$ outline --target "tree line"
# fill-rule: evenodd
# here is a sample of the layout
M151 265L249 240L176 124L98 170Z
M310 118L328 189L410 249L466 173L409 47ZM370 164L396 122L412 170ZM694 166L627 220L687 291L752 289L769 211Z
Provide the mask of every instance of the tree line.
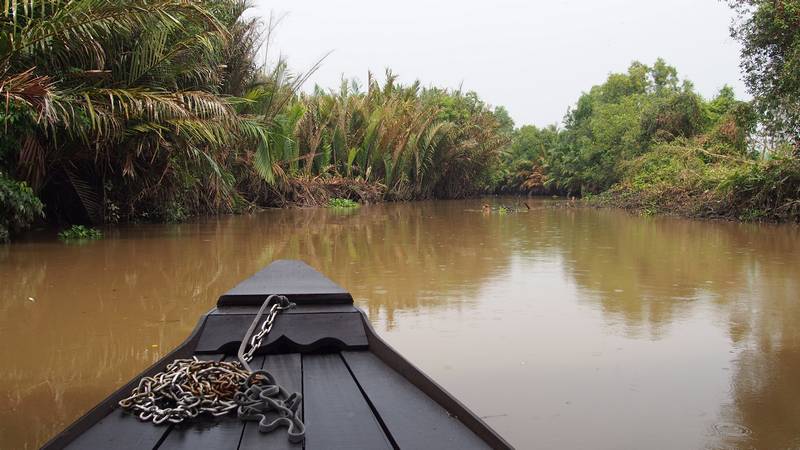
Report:
M738 101L728 87L711 99L703 99L688 81L679 79L677 70L660 59L650 66L634 62L626 73L614 74L582 95L560 126L515 128L505 108L489 106L473 92L401 84L390 71L382 83L369 73L365 84L346 79L335 89L299 90L311 72L292 73L283 59L269 65L260 63L273 25L244 15L249 6L242 0L21 0L5 3L0 19L0 127L0 241L36 222L97 224L136 220L179 221L193 215L241 212L263 206L322 205L332 196L362 201L454 198L490 192L589 195L603 193L597 201L655 211L677 209L673 198L685 199L682 213L786 220L798 216L797 150L800 145L798 0L731 0L740 17L731 32L744 43L742 68L755 101ZM770 136L768 144L755 142L754 136Z
M729 2L738 15L730 31L743 45L741 66L745 83L755 99L747 102L736 99L733 90L726 86L710 99L702 98L689 80L681 80L676 69L660 59L650 66L635 61L625 73L611 73L605 82L582 94L575 105L569 109L561 127L554 125L548 127L522 126L514 131L511 145L501 158L498 189L502 192L552 194L586 197L593 204L630 208L647 214L670 213L696 217L719 217L743 220L800 221L800 0L737 0Z
M54 223L110 223L133 220L179 221L191 215L238 212L261 206L325 203L330 193L362 200L458 197L488 190L491 166L506 141L490 108L473 93L400 84L390 71L382 84L370 75L365 86L345 80L340 88L327 91L319 88L308 94L298 91L308 74L291 73L283 59L268 66L257 62L273 26L243 16L249 5L241 0L184 1L180 0L22 0L5 4L0 21L0 88L4 103L0 117L4 131L0 146L0 241L43 217Z

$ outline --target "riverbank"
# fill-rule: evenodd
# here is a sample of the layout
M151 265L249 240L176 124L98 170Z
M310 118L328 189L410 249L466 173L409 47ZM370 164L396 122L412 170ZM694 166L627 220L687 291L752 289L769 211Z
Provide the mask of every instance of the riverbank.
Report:
M737 99L731 87L723 87L712 99L705 98L696 91L691 81L679 79L677 69L659 59L651 67L635 61L625 73L611 73L605 81L583 93L564 119L564 128L525 126L515 130L510 148L502 158L498 188L502 192L558 194L586 198L589 205L619 207L648 215L667 214L698 218L720 218L745 221L800 222L800 148L786 136L765 139L762 120L755 104Z
M311 72L291 73L282 57L268 68L257 61L258 49L265 45L262 23L246 18L246 3L226 0L210 5L165 1L155 15L124 2L86 13L77 3L53 4L51 10L6 5L6 16L25 21L35 29L53 29L45 43L14 25L11 40L20 44L0 50L0 89L7 101L0 114L5 133L0 137L0 243L43 221L59 226L116 224L130 222L180 222L190 217L244 212L263 207L322 206L335 197L362 202L464 198L490 192L588 197L591 203L657 214L780 222L800 222L800 146L795 131L772 127L759 101L743 101L726 85L712 97L702 97L690 80L679 78L678 70L659 58L650 66L634 60L624 73L611 73L606 80L581 94L560 125L516 127L505 107L489 105L474 92L403 83L389 69L380 80L369 72L365 82L345 78L337 89L300 91ZM95 31L80 24L87 21L109 22ZM117 58L120 47L132 57ZM52 23L55 12L66 21ZM208 40L196 40L199 29Z
M664 146L630 164L623 180L600 194L586 196L586 203L593 206L614 207L635 211L644 215L666 214L694 218L702 218L765 222L789 222L800 223L800 161L790 155L774 155L769 159L753 160L713 154L697 146L686 145L682 146Z
M489 106L473 92L402 82L389 69L380 80L369 72L365 81L344 79L336 89L299 90L318 65L303 73L291 73L283 57L268 65L260 63L274 24L246 17L247 3L231 0L209 3L161 2L143 9L127 1L87 10L79 3L56 3L45 8L29 8L7 3L4 15L27 26L8 26L12 45L0 48L0 89L6 101L0 117L5 132L0 137L0 242L42 220L58 225L127 223L133 221L178 222L192 216L243 212L258 207L324 204L331 195L361 201L460 198L489 190L496 159L508 141L511 126L506 111ZM50 30L44 41L30 30Z

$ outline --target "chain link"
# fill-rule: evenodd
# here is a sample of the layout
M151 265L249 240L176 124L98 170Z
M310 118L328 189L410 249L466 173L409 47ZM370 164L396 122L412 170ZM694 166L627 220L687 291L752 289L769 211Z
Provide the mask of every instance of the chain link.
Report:
M175 360L167 366L166 370L151 377L143 377L130 396L120 401L119 405L135 414L143 421L152 421L155 425L166 422L179 423L187 419L194 418L204 412L218 417L238 408L235 397L240 387L248 380L250 373L244 370L239 362L200 361L196 358Z
M265 300L244 337L238 352L239 361L224 362L214 361L202 361L196 358L188 359L178 359L167 365L166 370L151 377L143 377L130 396L120 401L119 405L135 414L142 420L160 424L166 422L179 423L205 413L215 416L221 416L238 409L238 416L243 420L257 420L261 431L267 432L279 426L286 426L290 441L298 442L304 439L304 426L297 413L302 397L298 394L289 394L275 382L274 378L266 371L252 371L248 364L271 330L279 313L295 306L286 296L272 295ZM267 307L268 312L257 333L253 334ZM268 419L266 413L277 414L277 418Z
M245 361L249 363L252 359L256 350L262 345L263 339L271 330L275 320L279 312L286 309L289 309L294 306L294 303L289 302L287 298L283 296L278 296L278 301L271 306L267 317L262 323L260 331L252 336L249 343L249 349L243 353Z
M261 346L265 337L271 330L277 316L281 311L292 308L296 305L289 301L287 297L276 295L270 295L264 303L256 315L253 322L244 337L240 346L238 353L239 360L245 369L252 372L249 366L257 349ZM270 308L264 321L263 321L258 332L254 334L255 328L264 314L267 308Z

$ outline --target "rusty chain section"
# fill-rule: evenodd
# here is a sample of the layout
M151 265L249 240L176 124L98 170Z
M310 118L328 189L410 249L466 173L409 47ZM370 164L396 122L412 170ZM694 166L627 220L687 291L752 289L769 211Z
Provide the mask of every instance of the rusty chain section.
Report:
M241 420L259 422L259 431L267 433L279 427L286 427L290 442L299 442L304 439L305 429L299 417L299 409L303 397L298 393L290 394L281 386L277 384L273 376L266 370L253 371L248 364L271 330L277 316L282 311L296 306L284 296L271 295L265 300L244 337L238 352L238 361L225 362L190 359L178 359L167 365L166 370L150 377L143 377L130 396L120 401L118 405L134 414L141 420L161 424L167 422L176 424L203 414L221 416L235 410ZM262 316L269 307L266 319L260 322ZM254 333L261 322L258 332Z
M165 422L179 423L187 419L194 418L203 413L208 413L214 416L220 416L238 408L234 397L251 374L244 370L239 362L204 361L193 358L175 360L167 366L166 370L151 377L143 377L130 396L120 401L119 405L137 415L140 420L161 424Z

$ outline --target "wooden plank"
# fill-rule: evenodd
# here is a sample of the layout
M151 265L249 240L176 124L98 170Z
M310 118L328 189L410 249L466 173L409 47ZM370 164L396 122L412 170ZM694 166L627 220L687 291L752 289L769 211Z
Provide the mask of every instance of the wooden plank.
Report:
M389 367L369 351L341 352L344 360L396 443L402 449L484 449L490 447L456 418L449 415L447 411L398 373Z
M147 448L153 448L169 429L169 425L155 425L149 422L144 422L118 408L110 413L67 445L65 449L84 449L88 450L101 449L128 450Z
M302 380L301 357L299 353L290 354L270 355L263 357L263 364L262 368L270 372L275 378L278 383L291 393L297 392L302 393ZM240 445L239 450L263 449L286 450L302 450L304 443L289 443L285 428L281 428L269 433L258 432L258 422L246 422Z
M332 346L335 350L350 349L362 349L368 346L367 336L360 313L350 313L279 315L264 345L263 353L309 352ZM239 315L210 315L194 351L204 353L235 353L245 332L255 316ZM271 351L274 343L282 351Z
M282 311L281 314L303 314L326 313L346 313L359 312L354 305L336 304L330 305L297 305L290 309ZM209 315L231 315L240 314L253 316L258 312L260 305L256 306L228 306L216 307L209 312Z
M392 449L391 444L338 353L330 354L302 355L306 437L305 450L313 450Z
M194 450L203 448L225 450L225 449L236 450L241 437L244 424L233 414L214 418L208 417L186 423L175 425L158 448L171 450L186 449ZM254 364L259 365L263 363L263 357L257 357L252 360ZM230 356L223 359L227 361L235 358ZM198 356L198 358L207 359L203 357Z
M150 422L145 422L126 412L120 408L116 408L66 446L69 449L110 449L119 450L149 448L153 448L171 428L168 424L155 425ZM204 355L202 359L219 360L225 355Z
M245 280L221 296L216 306L251 305L261 306L266 296L273 294L286 295L292 301L298 304L352 304L353 300L351 294L300 260L278 260Z
M490 427L479 417L472 412L468 408L388 345L375 331L371 325L365 313L361 312L369 343L369 351L377 357L388 366L408 380L425 394L448 411L452 415L456 416L464 425L481 438L493 449L514 449L511 445Z

